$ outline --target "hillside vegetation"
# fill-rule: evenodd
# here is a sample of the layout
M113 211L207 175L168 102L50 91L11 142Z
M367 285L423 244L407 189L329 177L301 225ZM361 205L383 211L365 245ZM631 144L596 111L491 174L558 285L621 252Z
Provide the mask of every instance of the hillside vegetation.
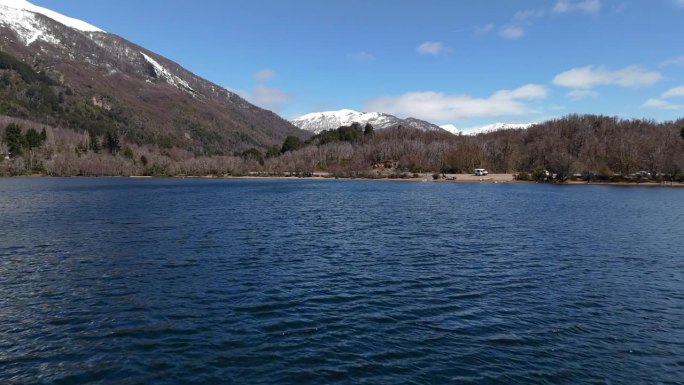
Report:
M4 127L0 148L0 153L8 153L10 147L16 148L16 126L26 138L30 131L40 133L43 138L39 144L30 148L25 144L8 159L0 162L0 173L7 175L34 173L59 176L72 175L154 175L158 176L203 175L235 176L252 174L309 176L317 172L325 172L338 177L401 177L418 173L446 174L451 173L470 173L475 167L484 167L495 173L519 173L522 178L537 178L547 170L558 182L574 177L596 180L628 180L636 175L661 180L681 180L684 169L684 120L663 123L641 120L623 120L611 117L588 115L573 115L536 125L528 129L505 130L471 136L399 128L376 131L370 126L353 125L323 132L306 141L293 136L287 137L281 146L274 146L266 150L255 148L224 156L198 156L181 148L166 148L129 142L124 138L108 135L94 135L90 132L43 126L29 121L5 117L0 119L0 127Z
M239 96L192 74L176 64L114 35L106 34L81 35L55 22L50 31L73 44L62 46L39 42L26 46L18 43L13 31L0 25L0 115L29 120L48 126L69 129L79 132L87 131L92 136L115 134L133 144L155 146L166 149L180 148L199 156L230 155L253 147L264 149L281 142L288 134L305 138L311 135L295 127L274 113L250 104ZM149 61L153 59L158 69Z

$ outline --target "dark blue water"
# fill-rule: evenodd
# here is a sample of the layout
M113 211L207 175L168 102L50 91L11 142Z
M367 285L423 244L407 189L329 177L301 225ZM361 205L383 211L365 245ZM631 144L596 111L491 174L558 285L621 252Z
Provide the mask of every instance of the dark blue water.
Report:
M325 384L330 383L409 384L566 384L684 384L684 189L383 182L78 179L1 179L0 184L0 384Z

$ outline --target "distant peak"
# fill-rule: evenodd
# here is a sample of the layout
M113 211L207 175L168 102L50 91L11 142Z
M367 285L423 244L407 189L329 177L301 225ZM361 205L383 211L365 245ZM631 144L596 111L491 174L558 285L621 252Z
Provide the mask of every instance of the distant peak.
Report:
M427 131L436 131L441 129L431 123L414 118L402 119L389 114L378 112L360 112L349 109L343 109L335 111L316 112L305 115L293 120L292 123L297 127L317 134L324 130L328 130L335 129L342 126L347 126L354 123L358 123L363 125L370 124L377 129L381 129L398 126L402 126Z
M0 6L2 6L13 9L26 11L43 15L69 27L86 32L104 32L103 30L86 22L66 16L46 8L40 7L30 3L30 2L23 0L0 0Z
M496 123L488 124L488 125L472 127L463 129L462 132L469 135L474 135L482 133L486 133L503 130L516 129L526 129L538 123L508 123L498 122Z
M443 125L439 127L445 130L454 134L458 134L461 133L461 129L460 131L455 125L451 124L446 124L448 125Z

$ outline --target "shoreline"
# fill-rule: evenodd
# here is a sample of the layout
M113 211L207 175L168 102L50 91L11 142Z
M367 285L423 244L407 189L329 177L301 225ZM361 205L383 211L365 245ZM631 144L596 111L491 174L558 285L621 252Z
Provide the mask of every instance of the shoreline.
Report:
M543 184L559 186L606 186L629 187L656 187L679 188L684 187L684 183L656 182L652 181L644 182L607 182L567 181L563 183L543 183L532 181L523 181L515 180L514 174L492 174L487 177L476 176L469 174L447 174L447 178L434 179L431 174L423 174L419 177L396 178L384 177L371 178L365 177L337 177L326 174L316 174L309 176L258 175L233 176L227 175L194 175L172 176L149 176L141 175L119 176L52 176L35 174L9 177L0 177L0 179L23 178L117 178L140 179L180 179L245 180L264 180L283 181L287 180L336 181L355 181L402 182L410 182L415 183L419 182L469 184Z
M447 178L441 178L436 180L432 177L432 173L427 174L423 174L419 177L398 178L382 177L373 178L363 177L338 177L320 174L306 177L293 175L287 176L268 175L226 176L209 175L203 176L179 176L165 177L143 176L130 176L127 178L140 179L160 178L183 179L200 179L271 180L332 180L351 181L355 180L368 181L391 182L421 182L442 183L473 184L477 183L484 184L543 184L561 186L614 186L637 187L684 187L684 183L677 182L672 184L665 182L662 183L653 181L643 182L607 182L567 181L563 183L542 183L534 181L524 181L515 179L515 174L491 174L487 177L476 176L471 174L446 174Z

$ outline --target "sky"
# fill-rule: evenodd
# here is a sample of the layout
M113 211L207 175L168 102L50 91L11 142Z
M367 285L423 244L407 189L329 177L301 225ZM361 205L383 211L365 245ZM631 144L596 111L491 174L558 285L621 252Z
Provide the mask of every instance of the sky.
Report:
M173 60L198 75L238 93L254 103L290 119L312 112L343 109L384 112L403 118L414 117L442 125L451 124L461 129L499 122L518 123L537 122L579 112L664 121L684 117L684 0L265 0L123 0L111 1L73 0L31 0L35 4L86 21Z

